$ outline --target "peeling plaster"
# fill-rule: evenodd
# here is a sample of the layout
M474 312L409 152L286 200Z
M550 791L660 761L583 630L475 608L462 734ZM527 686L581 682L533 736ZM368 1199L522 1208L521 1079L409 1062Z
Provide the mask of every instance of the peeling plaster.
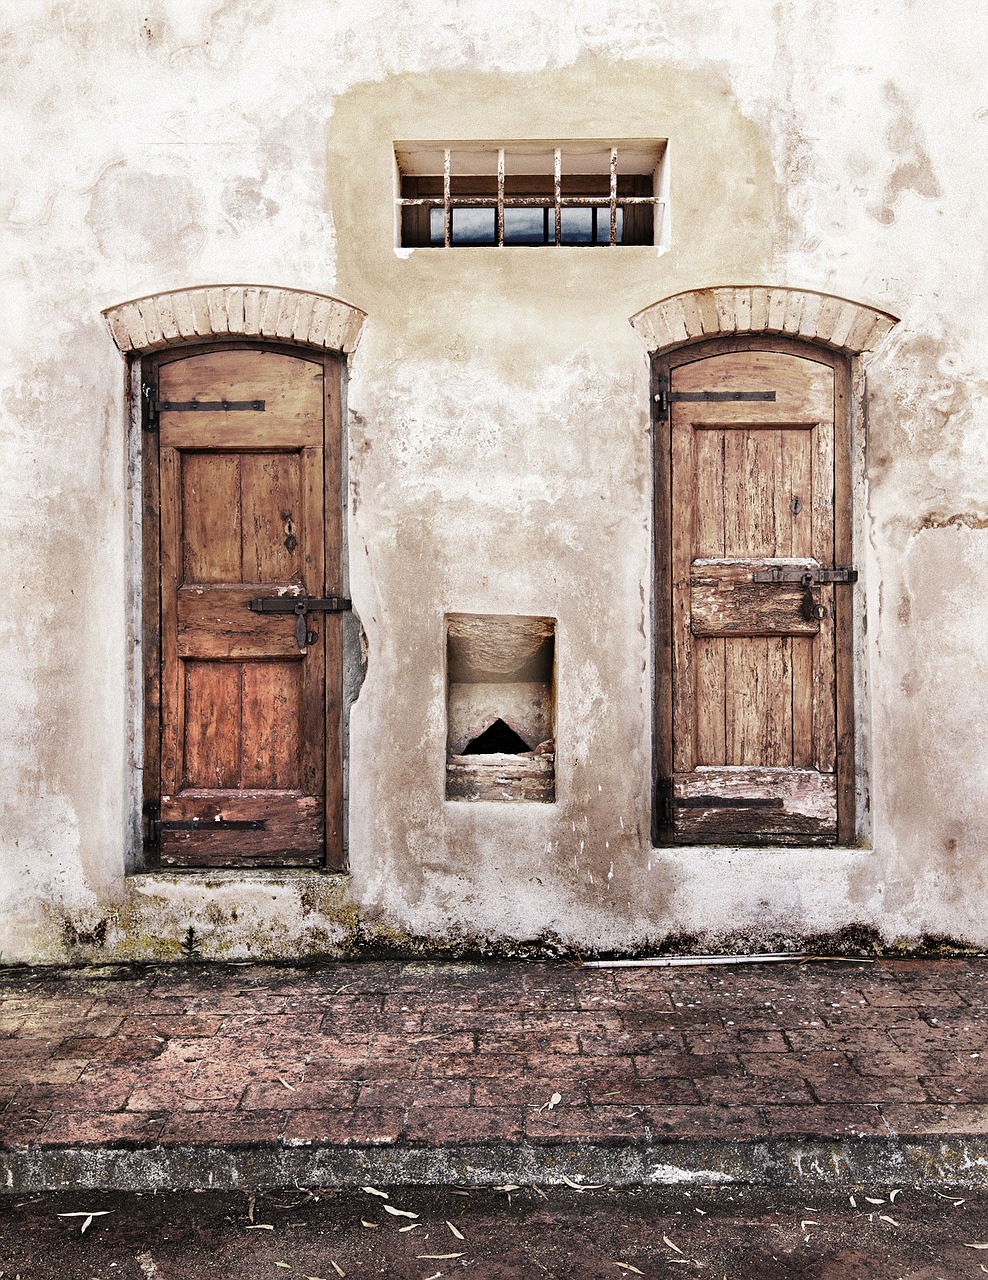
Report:
M172 957L191 923L211 956L338 954L372 936L410 947L460 941L636 950L678 935L717 942L803 937L859 923L889 941L935 933L986 946L985 681L988 388L981 319L988 267L973 234L984 200L976 165L988 120L980 55L988 20L969 6L801 0L754 8L741 0L535 4L530 0L412 0L412 4L153 0L146 6L26 0L3 17L6 188L0 203L4 231L0 499L0 688L0 949L6 959ZM126 377L98 313L122 298L220 281L263 281L344 297L370 317L349 370L350 586L366 641L366 678L351 714L350 878L296 875L123 876L128 814ZM676 292L752 280L833 294L903 315L899 328L867 360L867 427L856 536L862 555L860 685L867 688L871 848L858 850L655 850L650 847L650 453L646 354L627 317ZM394 252L392 144L395 138L668 137L673 241L663 256L651 248ZM556 618L556 804L446 804L443 618L449 612Z

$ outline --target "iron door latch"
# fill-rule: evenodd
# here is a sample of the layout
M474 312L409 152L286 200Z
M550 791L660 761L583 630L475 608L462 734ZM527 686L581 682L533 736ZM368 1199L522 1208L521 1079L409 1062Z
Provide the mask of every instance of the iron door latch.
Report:
M315 642L318 634L307 629L306 620L308 613L333 613L349 611L352 607L352 602L349 598L333 596L327 598L287 596L253 598L248 603L248 608L257 613L282 614L296 614L295 638L300 650Z
M795 584L809 586L833 584L838 585L849 585L858 581L858 570L845 566L830 567L798 565L778 565L762 570L758 570L753 573L753 581L757 583L776 584Z

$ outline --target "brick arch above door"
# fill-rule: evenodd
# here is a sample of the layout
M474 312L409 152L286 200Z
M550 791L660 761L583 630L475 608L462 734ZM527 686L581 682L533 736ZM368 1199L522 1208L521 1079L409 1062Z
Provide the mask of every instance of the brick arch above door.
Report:
M715 287L686 291L666 297L632 316L630 321L650 353L709 338L739 334L779 334L814 341L853 356L872 350L898 322L897 316L848 299L811 290L759 285Z
M295 343L322 350L350 353L355 349L367 313L339 299L327 295L277 286L231 284L204 286L157 293L115 305L103 311L115 343L122 352L137 354L180 344L228 338L269 339Z

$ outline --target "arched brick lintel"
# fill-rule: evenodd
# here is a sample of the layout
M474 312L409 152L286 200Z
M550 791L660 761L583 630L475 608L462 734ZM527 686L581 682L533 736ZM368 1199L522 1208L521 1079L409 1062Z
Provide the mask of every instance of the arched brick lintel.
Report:
M138 354L181 343L230 337L263 338L294 342L319 349L348 353L355 350L366 314L350 304L328 295L275 286L249 285L212 285L162 292L119 304L103 311L116 345L124 354Z
M735 334L783 334L817 342L856 356L873 349L899 321L893 315L841 297L810 290L757 285L716 287L682 292L660 300L631 317L631 323L651 353L711 337Z

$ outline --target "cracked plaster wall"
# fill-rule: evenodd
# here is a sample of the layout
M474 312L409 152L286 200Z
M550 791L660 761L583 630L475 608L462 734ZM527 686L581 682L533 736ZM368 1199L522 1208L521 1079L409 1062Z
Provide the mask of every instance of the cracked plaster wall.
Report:
M979 58L988 29L981 7L920 0L530 2L240 0L21 0L0 19L4 125L0 550L0 951L5 959L175 955L191 922L207 955L304 954L347 947L363 936L484 939L510 944L552 935L580 947L641 948L676 933L745 946L866 924L890 941L930 933L988 945L985 678L988 613L988 433L985 421L983 186L976 163L988 135L988 102ZM350 372L351 589L368 637L368 675L351 720L350 880L276 875L125 876L128 783L126 377L98 312L129 297L190 285L247 279L338 295L370 315ZM852 297L903 317L868 365L867 454L859 491L870 814L873 849L856 851L653 851L649 846L649 462L646 354L626 318L675 291L729 282L787 284ZM670 138L672 248L394 254L391 144L394 138L665 136ZM442 620L444 612L516 613L557 617L557 804L514 806L443 804L445 709Z

